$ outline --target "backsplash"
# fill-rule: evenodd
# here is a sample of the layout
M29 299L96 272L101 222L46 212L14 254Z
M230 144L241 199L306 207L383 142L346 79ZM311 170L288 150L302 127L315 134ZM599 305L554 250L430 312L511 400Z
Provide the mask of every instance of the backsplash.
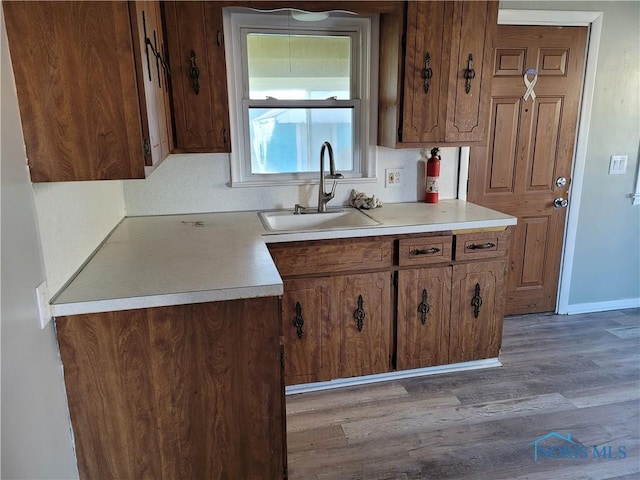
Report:
M313 206L317 204L318 185L254 187L227 187L230 177L229 154L175 154L166 159L148 179L123 181L124 200L127 216L233 211L260 210L282 208L292 208L296 203ZM392 149L377 146L378 164L378 178L369 182L339 182L335 197L328 205L346 205L352 188L370 195L375 195L384 203L411 202L422 199L424 180L424 166L418 149ZM458 148L442 148L441 156L440 199L457 198ZM384 173L386 168L403 168L403 183L400 187L384 188Z

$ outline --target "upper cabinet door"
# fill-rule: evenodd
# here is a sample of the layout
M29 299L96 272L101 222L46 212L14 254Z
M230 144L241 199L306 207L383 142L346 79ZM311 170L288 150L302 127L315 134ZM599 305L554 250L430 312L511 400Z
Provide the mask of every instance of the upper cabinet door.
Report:
M152 167L156 166L169 155L173 142L171 130L169 96L169 84L170 72L165 52L165 42L162 25L160 6L157 1L136 0L130 3L130 8L134 37L137 41L139 48L134 48L136 59L139 87L140 107L142 115L142 125L145 142L145 164Z
M465 143L486 141L487 126L489 119L489 105L491 89L490 83L492 76L490 71L492 60L493 43L497 30L498 2L464 1L453 3L453 19L451 31L451 57L449 75L449 84L445 138L445 142L460 142Z
M141 112L137 68L136 47L132 34L133 21L127 2L3 2L3 6L31 178L35 182L145 178L145 145L148 141L148 126L141 123L147 119L147 112Z
M490 65L493 39L496 33L498 2L440 2L408 1L404 14L397 12L382 15L381 25L379 125L379 145L391 147L417 147L437 144L446 145L460 145L479 144L485 142L490 90ZM402 68L393 68L398 62Z
M171 76L173 116L175 128L175 152L230 152L229 121L226 76L225 54L223 40L222 7L219 2L189 1L168 1L163 3L165 17L167 45L172 72Z
M415 2L408 2L406 22L406 37L404 89L404 100L401 137L403 142L418 142L439 141L444 138L447 107L447 94L449 86L449 69L451 41L451 33L447 25L451 24L452 10L450 2Z

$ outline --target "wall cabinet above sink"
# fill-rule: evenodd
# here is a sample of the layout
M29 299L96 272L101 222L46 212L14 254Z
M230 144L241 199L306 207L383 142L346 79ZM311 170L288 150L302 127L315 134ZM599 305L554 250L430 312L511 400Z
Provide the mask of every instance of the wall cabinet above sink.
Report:
M462 145L481 144L485 142L489 113L492 44L497 30L498 1L440 2L411 1L399 5L395 13L381 15L380 50L379 122L378 145L394 148L434 145Z

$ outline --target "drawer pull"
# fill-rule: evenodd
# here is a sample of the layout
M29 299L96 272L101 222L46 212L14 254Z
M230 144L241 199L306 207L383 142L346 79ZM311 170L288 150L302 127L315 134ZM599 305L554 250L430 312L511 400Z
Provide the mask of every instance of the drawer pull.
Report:
M422 294L422 300L418 307L418 311L420 312L420 317L422 325L426 325L427 315L428 311L429 313L430 307L430 306L428 302L428 293L426 289L423 289Z
M436 247L431 247L433 248L425 249L415 249L410 251L410 256L429 255L437 253L441 251L441 249Z
M357 330L360 332L363 328L363 324L365 317L365 313L363 303L363 296L359 294L357 302L357 308L354 313L354 318L356 321Z
M296 316L293 322L293 325L296 329L297 334L298 338L302 339L304 333L303 330L304 320L302 316L302 310L300 302L296 302L295 311L296 309Z
M487 242L489 243L481 244L471 244L466 247L469 250L479 250L488 249L496 247L496 244L491 242Z
M479 283L476 283L474 292L474 296L471 301L471 304L473 307L474 318L478 318L480 309L483 303L482 298L480 295L480 287Z

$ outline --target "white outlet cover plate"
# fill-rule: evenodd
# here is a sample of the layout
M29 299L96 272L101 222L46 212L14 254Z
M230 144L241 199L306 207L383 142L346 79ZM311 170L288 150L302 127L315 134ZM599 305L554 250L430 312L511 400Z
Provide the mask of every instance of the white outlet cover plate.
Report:
M385 187L399 187L402 185L403 175L403 168L389 168L385 170Z
M41 328L44 329L52 318L50 305L49 302L48 287L46 281L43 281L36 289L36 294L40 324Z

